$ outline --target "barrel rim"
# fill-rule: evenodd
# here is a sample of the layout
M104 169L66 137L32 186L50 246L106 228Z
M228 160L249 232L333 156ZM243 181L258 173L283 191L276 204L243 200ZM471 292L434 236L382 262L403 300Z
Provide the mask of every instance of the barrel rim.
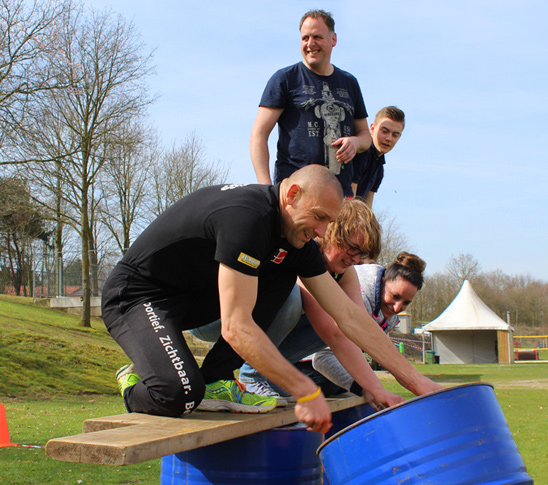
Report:
M337 432L322 443L318 448L316 453L319 457L322 449L326 446L340 437L344 433L358 426L367 421L388 413L390 413L403 406L412 405L426 398L468 387L486 386L494 389L494 385L490 383L483 383L480 382L476 383L468 383L456 385L442 390L415 397L406 401L380 411L368 416Z

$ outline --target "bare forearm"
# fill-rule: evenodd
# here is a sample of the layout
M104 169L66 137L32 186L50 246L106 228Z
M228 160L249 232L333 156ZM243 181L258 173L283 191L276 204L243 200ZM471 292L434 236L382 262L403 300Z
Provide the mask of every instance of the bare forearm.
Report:
M331 348L335 356L344 368L353 379L358 384L365 390L374 393L384 388L367 361L362 351L352 342L348 341L348 344L332 347Z
M250 142L250 148L251 158L256 175L258 183L263 184L272 184L272 180L270 175L269 162L268 138L265 139L264 136L258 135L252 135Z
M341 163L348 163L359 153L366 151L369 147L371 143L371 138L368 130L353 136L340 138L334 142L334 145L338 147L336 159Z
M311 278L302 279L305 286L324 309L335 321L344 335L393 374L401 385L405 387L415 394L420 395L439 390L443 388L421 374L398 352L379 326L365 310L350 300L344 292L328 274L324 274Z
M370 147L372 143L372 138L370 133L368 129L364 129L354 135L357 139L357 153L361 153L367 151Z
M262 107L260 106L251 132L250 143L250 154L258 182L262 184L272 184L269 168L269 159L268 140L271 133L284 109L277 109Z
M437 390L443 389L438 385L418 372L413 365L398 352L388 337L370 316L357 307L351 311L356 314L352 324L340 326L343 333L359 347L369 354L374 360L378 362L393 375L402 386L408 389L416 395L420 395Z
M369 208L373 208L372 207L374 196L374 192L370 191L371 192L368 192L364 198L365 201Z

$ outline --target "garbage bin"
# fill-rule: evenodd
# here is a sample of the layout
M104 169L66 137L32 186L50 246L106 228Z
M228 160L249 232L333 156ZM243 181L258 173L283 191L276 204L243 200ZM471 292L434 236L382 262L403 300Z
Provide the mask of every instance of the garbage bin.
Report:
M425 358L426 364L435 364L435 352L431 350L427 350L425 353Z

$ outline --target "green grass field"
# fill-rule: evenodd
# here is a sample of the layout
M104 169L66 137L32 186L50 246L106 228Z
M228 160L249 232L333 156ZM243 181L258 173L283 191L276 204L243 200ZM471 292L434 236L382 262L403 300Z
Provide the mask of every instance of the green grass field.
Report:
M124 354L111 339L100 320L94 321L92 330L78 327L79 318L58 311L35 307L30 299L0 297L0 403L4 404L12 442L36 447L12 447L0 448L0 483L20 485L75 484L103 485L114 484L159 484L160 474L160 460L124 467L116 467L58 462L46 456L43 447L49 439L81 433L83 420L90 418L124 413L125 409L113 378L114 371L127 361ZM512 365L417 365L420 371L447 386L473 382L487 382L494 385L497 397L527 468L536 485L548 485L548 443L544 435L548 425L548 363L521 363ZM407 400L413 396L401 387L390 377L381 376L386 389L402 394Z

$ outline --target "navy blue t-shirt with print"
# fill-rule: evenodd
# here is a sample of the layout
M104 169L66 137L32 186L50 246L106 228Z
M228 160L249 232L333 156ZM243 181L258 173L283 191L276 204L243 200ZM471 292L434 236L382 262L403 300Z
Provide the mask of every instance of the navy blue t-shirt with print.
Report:
M355 77L347 72L335 67L333 74L326 76L318 75L307 68L303 61L275 72L268 82L261 99L259 106L284 110L278 121L278 130L279 134L275 167L275 183L279 182L298 169L313 163L329 166L336 154L331 145L336 139L354 135L354 120L367 118L367 112L359 85ZM345 195L351 195L352 164L339 164L340 172L337 176L343 187Z

